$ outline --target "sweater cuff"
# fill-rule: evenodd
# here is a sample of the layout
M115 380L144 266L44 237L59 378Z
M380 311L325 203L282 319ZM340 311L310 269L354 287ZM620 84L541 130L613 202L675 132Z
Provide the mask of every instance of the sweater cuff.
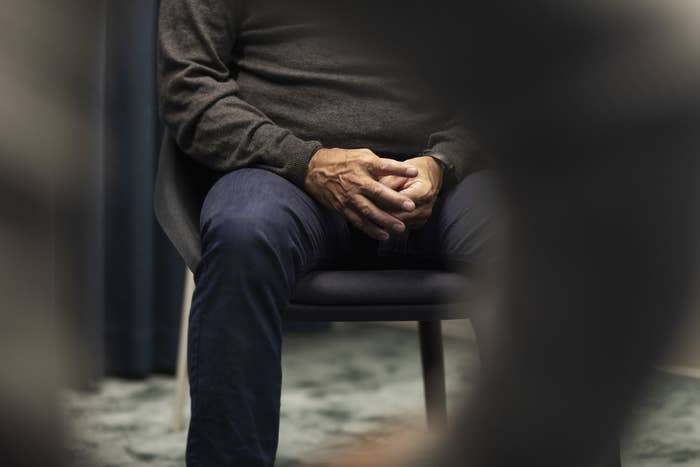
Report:
M304 185L307 173L309 161L318 150L322 148L322 143L318 141L305 141L295 137L291 137L286 139L282 149L289 162L284 173L288 179L302 189L304 189Z

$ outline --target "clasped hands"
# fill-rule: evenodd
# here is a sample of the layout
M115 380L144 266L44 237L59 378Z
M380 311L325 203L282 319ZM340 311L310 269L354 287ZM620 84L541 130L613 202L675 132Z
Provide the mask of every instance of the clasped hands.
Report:
M443 170L442 165L430 156L417 157L402 162L380 157L367 149L343 149L335 148L318 150L309 162L305 185L306 190L320 203L339 212L354 226L376 240L387 240L391 233L401 233L409 229L417 229L425 224L432 213L433 207L442 186Z

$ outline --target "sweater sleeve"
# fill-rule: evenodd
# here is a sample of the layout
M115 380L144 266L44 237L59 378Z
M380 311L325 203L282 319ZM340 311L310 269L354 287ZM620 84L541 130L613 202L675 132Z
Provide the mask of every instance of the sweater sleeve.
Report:
M162 0L160 9L158 47L159 106L162 118L182 150L200 163L216 171L230 171L238 168L255 166L275 172L302 187L309 160L321 146L320 142L302 140L289 131L277 125L258 109L239 98L239 87L230 68L235 42L237 17L231 0Z
M432 156L444 163L449 170L452 180L448 180L448 184L459 182L470 173L482 167L479 149L471 133L460 119L454 119L447 123L444 128L431 134L427 144L427 148L423 154Z

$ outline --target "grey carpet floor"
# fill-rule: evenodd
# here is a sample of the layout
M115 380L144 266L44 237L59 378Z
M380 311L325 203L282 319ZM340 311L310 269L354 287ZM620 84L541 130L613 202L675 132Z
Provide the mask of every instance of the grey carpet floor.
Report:
M337 325L331 333L289 334L285 339L283 364L284 376L278 467L301 467L304 460L325 450L361 441L381 443L375 434L368 440L369 431L381 429L384 436L391 435L390 430L421 430L424 426L422 411L422 386L417 337L414 332L366 324ZM170 431L175 380L167 377L155 377L141 382L106 379L95 392L72 392L65 394L64 409L72 427L69 437L71 465L111 467L142 466L184 466L185 433ZM623 463L625 467L664 467L669 466L700 467L700 381L659 373L638 410L637 421L623 441ZM464 395L471 389L478 374L477 350L472 342L455 339L445 339L449 407L455 408Z

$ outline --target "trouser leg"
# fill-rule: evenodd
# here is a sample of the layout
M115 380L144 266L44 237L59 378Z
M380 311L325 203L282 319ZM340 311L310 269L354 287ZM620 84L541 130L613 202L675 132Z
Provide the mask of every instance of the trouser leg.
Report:
M227 466L268 467L273 465L277 445L281 381L280 357L282 316L287 305L294 285L301 274L319 262L342 253L342 246L347 244L348 227L340 216L318 205L299 188L277 175L259 169L242 169L222 177L208 193L201 212L202 260L195 277L196 284L189 324L189 352L188 359L192 406L192 411L187 450L187 463L191 466Z
M502 259L505 206L500 180L493 171L479 171L468 176L441 196L436 203L431 217L423 228L411 234L408 253L412 255L434 258L451 269L463 272L469 281L479 281L480 287L473 288L480 291L485 299L491 297L490 288L495 285ZM470 313L470 319L477 335L481 359L485 367L488 358L492 332L490 324L491 308L486 301L477 300L473 297L469 297L471 302L480 302Z
M484 272L497 263L501 247L502 225L504 214L504 201L500 181L493 171L483 170L469 175L438 198L431 217L423 228L413 233L409 247L409 254L420 254L439 257L442 261L455 268L464 267Z

